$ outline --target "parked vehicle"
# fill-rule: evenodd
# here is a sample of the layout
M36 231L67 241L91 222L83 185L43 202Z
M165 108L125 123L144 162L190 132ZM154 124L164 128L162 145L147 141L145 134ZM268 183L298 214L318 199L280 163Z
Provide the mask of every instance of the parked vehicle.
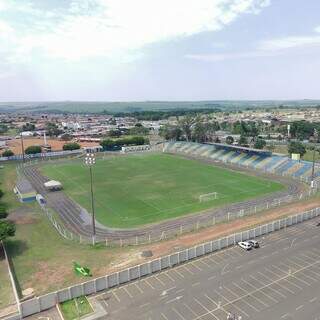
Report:
M242 248L246 250L250 250L252 249L252 245L247 241L240 241L242 242L238 242L238 245Z
M252 247L255 248L259 248L260 246L258 242L259 241L253 240L248 240L248 243L251 244Z

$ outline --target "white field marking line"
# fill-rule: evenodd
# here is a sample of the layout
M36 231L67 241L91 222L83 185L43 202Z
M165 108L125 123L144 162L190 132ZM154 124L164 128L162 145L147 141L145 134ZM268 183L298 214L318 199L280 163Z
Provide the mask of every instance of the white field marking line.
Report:
M268 288L270 289L277 294L281 296L281 297L286 299L288 297L281 292L271 287ZM270 279L267 278L264 274L259 271L257 272L266 279L268 280L267 284L268 283ZM263 283L261 280L259 281L262 283ZM264 285L266 285L265 283Z
M210 281L214 279L215 277L216 279L216 275L212 276L207 279Z
M290 276L297 280L303 283L308 286L311 286L311 284L306 281L301 279L301 278L294 275L292 275Z
M284 313L281 317L281 319L283 319L289 316L289 314L287 312L285 315Z
M161 315L165 320L169 320L162 312Z
M297 307L296 310L297 311L301 309L301 307L302 309L304 305L301 305Z
M293 281L289 281L290 284L295 287L299 290L302 290L305 289L294 282Z
M232 304L233 308L234 306L239 311L244 314L248 317L249 317L249 314L248 314L243 310L235 304ZM228 288L224 286L223 287L224 289L228 291L235 297L239 296L238 295L234 293Z
M219 265L221 264L210 257L207 258L212 262L217 265ZM221 261L222 261L222 260L221 259Z
M208 313L206 314L211 314L214 318L219 320L219 318L218 318L212 313L215 311L211 311L207 308L200 302L195 298L193 298L196 302L197 303ZM221 311L222 310L227 313L222 307ZM196 317L199 318L199 316ZM201 315L200 317L202 317Z
M174 298L165 302L167 304L180 300L180 299L184 297L182 296L178 296Z
M290 248L292 248L293 247L294 241L297 239L295 238L291 241Z
M119 298L113 290L112 293L118 302L120 303L120 299Z
M272 300L276 303L280 302L274 298L266 293L262 291L260 292L270 300ZM260 281L260 280L256 278L251 275L248 276L255 281L258 282L263 285L264 283Z
M259 298L255 296L251 295L250 296L254 299L258 301L258 302L266 307L268 307L270 306ZM246 284L251 286L251 287L255 289L255 287L250 283L244 279L242 278L241 280L246 283Z
M130 298L133 298L133 295L128 291L126 287L123 287L124 291L127 293Z
M318 259L311 256L305 254L301 254L301 256L302 256L306 259L311 260L311 262L315 261ZM295 255L292 259L291 257L291 261L293 259L299 260L297 261L302 262L300 261L304 262L306 261L301 258L296 256Z
M180 315L180 312L173 307L172 306L172 310L183 320L187 320L186 319L181 313Z
M177 294L182 292L186 290L183 288L178 290L177 289L176 294Z
M145 303L139 306L139 308L141 308L146 307L150 305L150 302L146 303Z

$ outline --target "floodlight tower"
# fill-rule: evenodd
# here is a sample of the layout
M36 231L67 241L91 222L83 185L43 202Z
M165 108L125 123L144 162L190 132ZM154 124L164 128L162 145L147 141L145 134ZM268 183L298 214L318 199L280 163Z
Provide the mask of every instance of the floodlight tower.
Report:
M91 199L92 217L92 237L93 245L95 245L96 237L95 217L95 215L94 198L93 185L93 180L92 167L95 163L95 155L92 151L91 153L87 153L85 159L85 166L86 164L89 168L90 176L91 194Z
M314 131L313 137L314 139L313 158L312 170L311 181L311 188L314 188L314 183L315 173L314 175L315 167L315 159L316 149L316 145L318 138L318 132L315 128Z

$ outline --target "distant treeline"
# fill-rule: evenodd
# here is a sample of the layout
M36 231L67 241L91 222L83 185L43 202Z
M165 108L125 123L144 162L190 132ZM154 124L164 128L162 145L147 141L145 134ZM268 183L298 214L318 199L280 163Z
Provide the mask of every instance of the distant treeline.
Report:
M116 113L105 110L101 113L106 114L110 114L115 117L126 117L131 116L137 119L137 120L154 121L170 118L168 117L176 117L188 115L192 115L212 113L221 112L222 110L218 108L204 108L202 109L176 109L172 110L154 111L146 111L124 112L118 112Z

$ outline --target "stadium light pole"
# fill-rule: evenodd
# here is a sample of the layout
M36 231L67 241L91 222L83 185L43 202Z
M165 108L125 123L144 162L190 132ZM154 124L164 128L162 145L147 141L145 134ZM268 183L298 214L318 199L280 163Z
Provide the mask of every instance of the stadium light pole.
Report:
M25 157L24 144L22 132L20 134L21 143L22 155L23 164L25 161Z
M96 240L96 236L95 217L94 196L93 187L93 180L92 167L95 163L95 157L94 153L87 153L86 157L85 158L85 163L89 168L90 176L91 194L91 199L92 217L92 237L93 245L95 245Z
M314 131L314 135L313 133L314 141L313 158L312 170L311 183L311 188L314 188L314 181L315 173L314 175L315 167L315 159L316 149L316 145L318 137L318 132L315 128Z

